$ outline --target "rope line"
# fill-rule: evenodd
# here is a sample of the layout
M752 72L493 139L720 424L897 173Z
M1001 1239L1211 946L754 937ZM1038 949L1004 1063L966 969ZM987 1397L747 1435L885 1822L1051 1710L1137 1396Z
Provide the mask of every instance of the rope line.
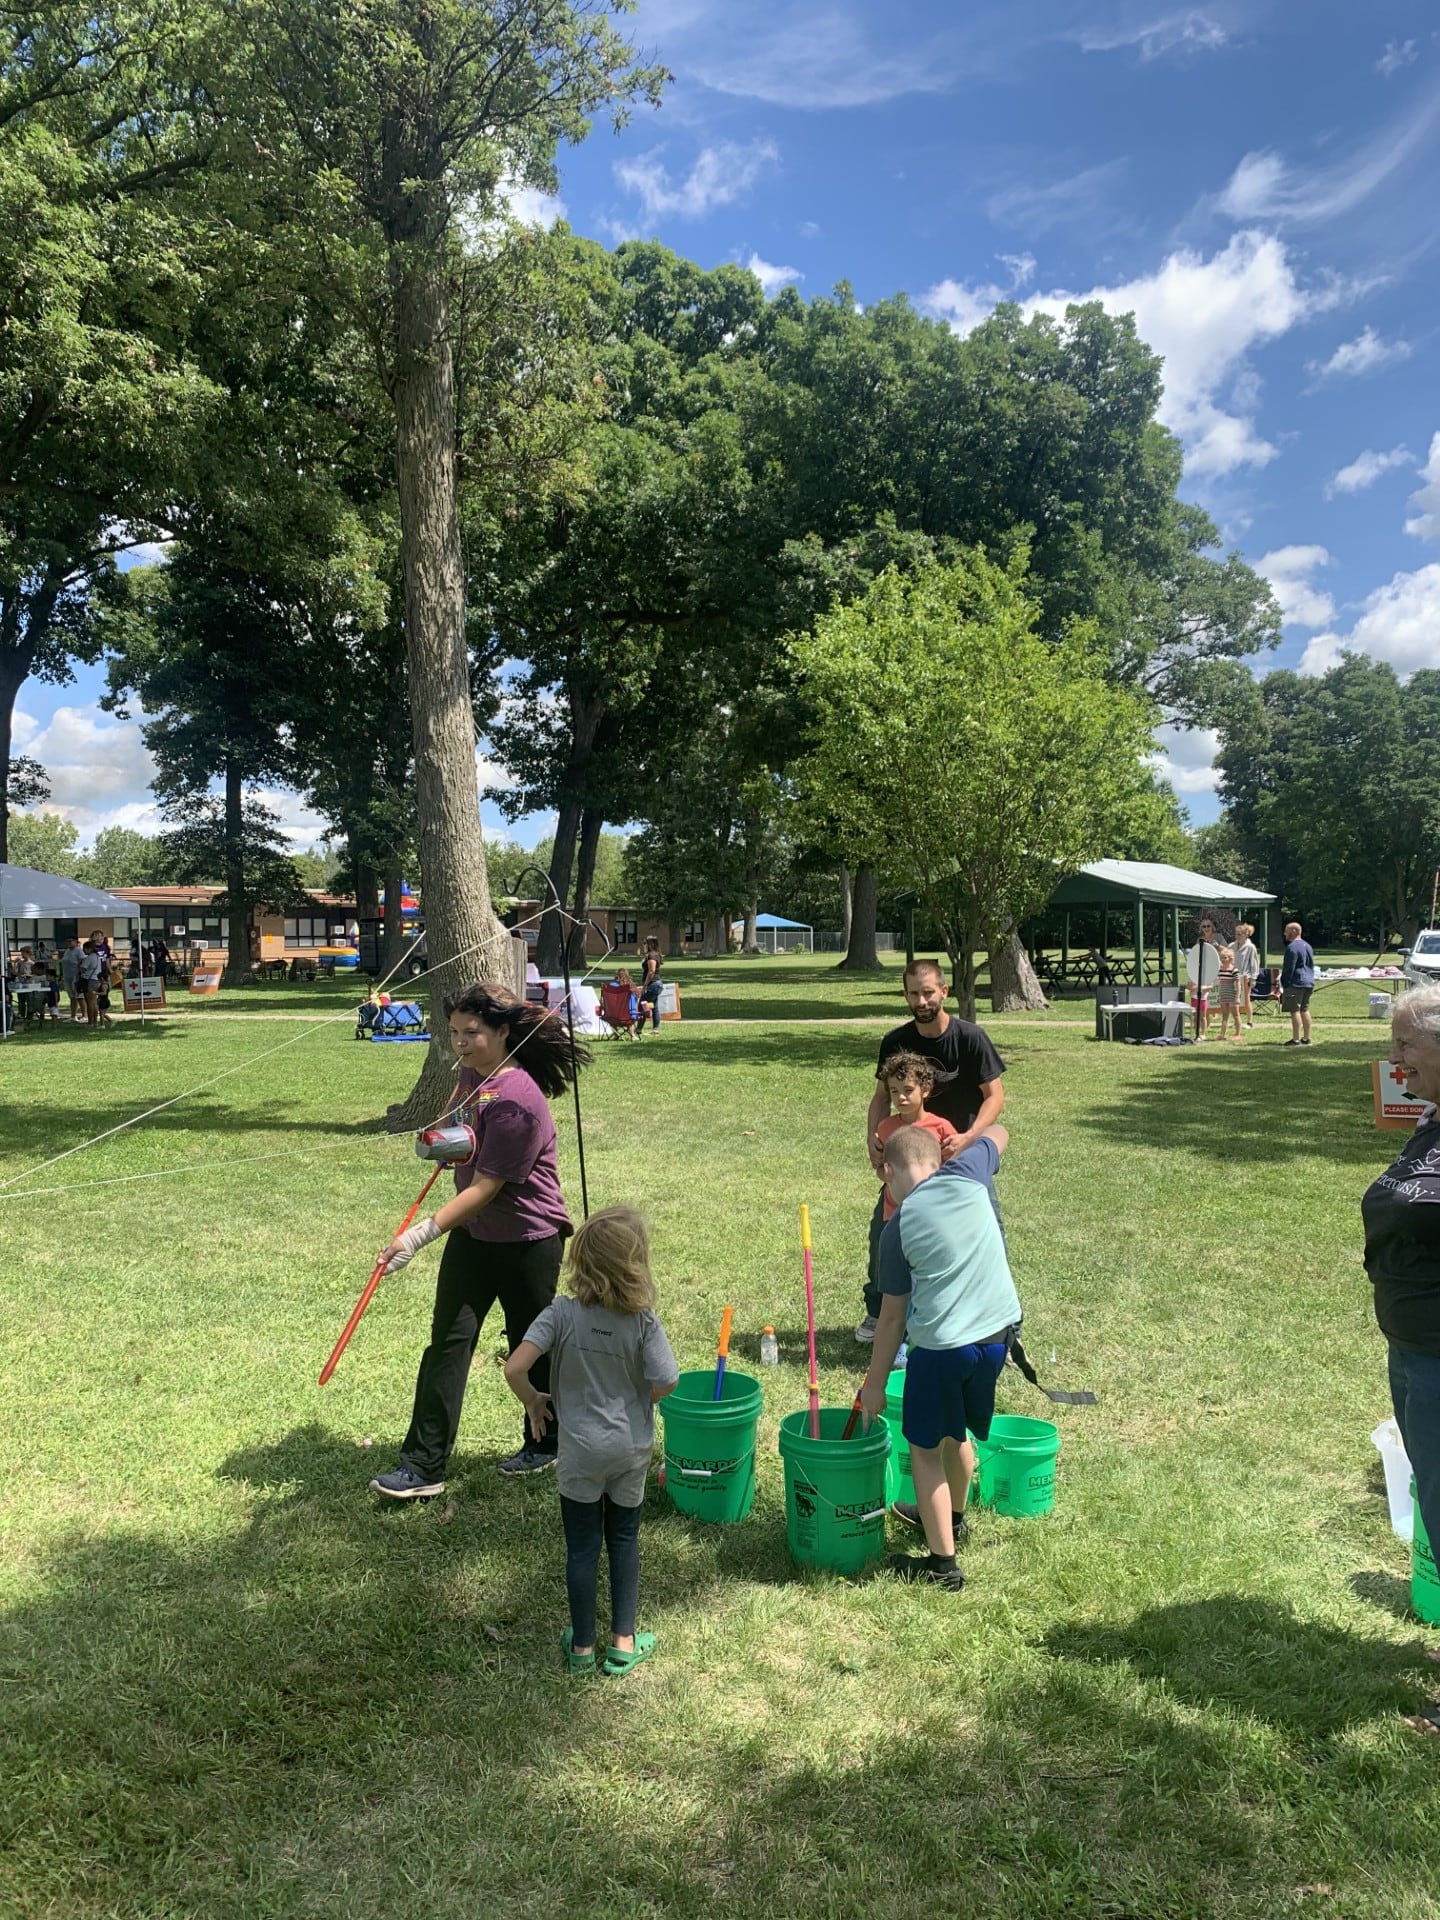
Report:
M0 1181L0 1201L29 1198L200 1171L200 1167L170 1169L25 1190L20 1193L9 1191L36 1175L151 1118L160 1113L312 1037L319 1030L355 1019L353 1008L343 1013L319 1018L307 1024L301 1032L234 1065L80 1143ZM221 1162L220 1166L258 1163L279 1158L303 1158L313 1150L293 1149ZM411 977L414 982L467 957L489 943L486 939L473 944L445 961L437 962ZM551 907L516 923L516 930L541 919L545 911L558 911L568 931L587 924L564 909ZM574 985L584 985L616 949L607 935L606 951ZM442 1125L455 1111L459 1101L452 1096L430 1126ZM372 994L382 991L404 964L404 956L371 990ZM507 1065L524 1044L524 1037L504 1056L495 1071ZM546 1018L559 1018L567 1009L546 1007L543 1011ZM377 1144L390 1136L377 1136Z

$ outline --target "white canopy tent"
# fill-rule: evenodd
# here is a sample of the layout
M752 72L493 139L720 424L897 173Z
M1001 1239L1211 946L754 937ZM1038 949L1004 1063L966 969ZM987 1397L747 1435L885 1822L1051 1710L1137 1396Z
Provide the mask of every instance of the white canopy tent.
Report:
M17 920L50 918L82 920L99 917L135 922L137 951L140 917L135 903L68 878L15 865L0 863L0 1037L8 1037L11 1030L9 1015L9 923ZM140 1010L144 1018L144 997L142 992Z

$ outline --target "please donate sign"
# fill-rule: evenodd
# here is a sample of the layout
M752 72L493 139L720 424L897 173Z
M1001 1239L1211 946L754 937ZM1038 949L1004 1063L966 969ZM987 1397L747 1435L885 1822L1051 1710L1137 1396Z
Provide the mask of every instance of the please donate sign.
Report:
M1372 1079L1374 1092L1376 1123L1379 1128L1413 1130L1424 1111L1426 1103L1407 1096L1403 1078L1387 1060L1372 1063Z

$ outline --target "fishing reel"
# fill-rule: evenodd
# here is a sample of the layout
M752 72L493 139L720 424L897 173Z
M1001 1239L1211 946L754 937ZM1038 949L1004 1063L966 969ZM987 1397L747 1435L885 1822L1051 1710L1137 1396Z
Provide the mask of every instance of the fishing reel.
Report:
M473 1159L477 1150L477 1141L473 1129L466 1124L452 1124L427 1128L417 1133L415 1143L417 1158L446 1165L458 1165L467 1163Z

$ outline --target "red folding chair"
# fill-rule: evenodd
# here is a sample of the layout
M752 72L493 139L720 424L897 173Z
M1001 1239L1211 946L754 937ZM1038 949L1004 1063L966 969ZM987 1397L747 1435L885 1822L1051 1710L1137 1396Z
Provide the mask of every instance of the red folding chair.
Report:
M632 990L613 982L606 982L600 986L599 1015L614 1039L624 1034L634 1039L636 1017L631 1011Z

